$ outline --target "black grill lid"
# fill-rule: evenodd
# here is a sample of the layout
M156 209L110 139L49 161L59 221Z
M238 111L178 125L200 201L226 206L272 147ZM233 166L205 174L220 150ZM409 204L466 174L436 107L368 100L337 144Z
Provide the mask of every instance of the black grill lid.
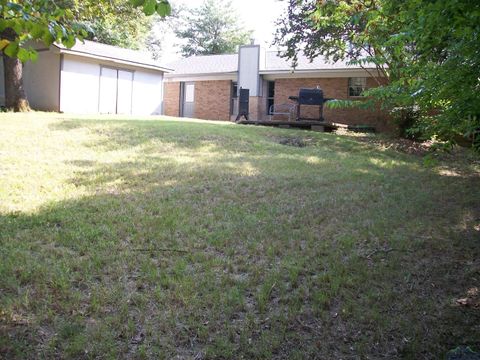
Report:
M323 91L321 89L317 88L301 88L299 92L298 101L299 104L306 105L322 105L324 101Z

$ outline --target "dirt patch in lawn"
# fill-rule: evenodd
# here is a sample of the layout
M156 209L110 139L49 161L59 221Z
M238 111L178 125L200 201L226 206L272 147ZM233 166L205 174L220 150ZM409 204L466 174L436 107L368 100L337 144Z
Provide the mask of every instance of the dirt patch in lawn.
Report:
M273 138L273 141L278 143L278 144L295 147L303 148L314 144L315 139L309 137L305 137L301 136L303 137L277 137Z
M371 144L384 149L387 149L418 156L424 156L430 152L432 144L431 142L423 142L415 141L407 139L399 138L387 137L379 135L362 133L351 132L351 131L340 130L336 132L339 134L346 135L352 137L361 142Z

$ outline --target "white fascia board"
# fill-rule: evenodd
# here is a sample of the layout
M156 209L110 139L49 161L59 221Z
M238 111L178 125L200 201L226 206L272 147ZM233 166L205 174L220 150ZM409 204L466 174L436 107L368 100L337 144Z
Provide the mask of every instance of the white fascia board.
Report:
M114 58L104 56L100 56L78 51L74 51L66 49L60 49L60 53L65 54L76 56L89 58L109 62L114 64L127 65L135 67L148 69L162 72L167 73L172 71L172 69L165 68L157 66L149 65L137 62L122 60Z
M350 69L345 69L305 70L298 70L294 71L286 70L268 70L260 71L260 75L262 75L265 80L271 81L276 79L297 78L326 78L349 77L371 77L372 75L377 76L379 75L377 69L368 69L368 71L361 69Z
M207 81L211 81L226 80L237 81L238 75L236 71L231 73L201 74L194 74L178 75L174 73L165 74L164 82L184 82Z

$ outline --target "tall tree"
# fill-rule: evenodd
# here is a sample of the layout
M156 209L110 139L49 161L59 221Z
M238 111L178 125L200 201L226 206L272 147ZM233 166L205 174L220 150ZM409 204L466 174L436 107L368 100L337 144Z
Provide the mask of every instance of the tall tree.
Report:
M172 7L170 15L167 17L160 17L156 16L152 18L152 26L150 31L145 41L145 47L155 60L160 60L164 52L162 51L164 50L163 45L167 36L171 35L172 29L176 29L179 19L179 14L182 10L182 8L178 6Z
M454 142L458 140L464 142L466 137L480 152L480 2L467 0L453 0L449 1L433 0L420 0L395 3L390 0L392 11L404 19L404 36L407 51L415 53L414 61L409 66L409 72L404 76L410 78L412 96L421 111L421 115L412 130L427 137L435 136L440 139Z
M180 15L180 22L175 31L176 36L185 41L181 46L181 53L184 56L233 53L237 46L247 44L253 32L245 29L238 20L239 18L230 1L218 0L205 0L199 7L186 10L184 16Z
M367 67L376 66L380 87L367 91L367 95L391 111L407 134L425 137L434 137L453 142L460 135L470 136L480 128L480 44L477 37L480 32L480 3L467 0L454 0L446 2L441 0L407 0L403 1L389 0L307 0L301 1L289 0L288 13L279 20L275 43L288 47L285 55L295 62L296 54L301 51L311 58L321 55L332 61L347 59L352 63ZM389 81L382 85L381 76Z
M98 41L102 43L128 48L137 49L142 48L147 34L151 28L151 18L147 17L140 8L134 8L133 5L125 0L110 0L106 1L90 0L57 0L56 2L60 7L71 9L75 20L90 30L86 39Z
M82 39L90 35L80 21L83 15L74 12L77 10L86 11L84 7L78 8L74 5L88 4L88 0L84 1L71 0L69 5L68 0L63 1L45 0L0 0L0 50L3 56L6 107L14 111L24 111L30 109L23 86L23 66L22 62L35 61L37 57L35 49L29 45L30 41L39 41L48 46L55 42L71 47L75 44L76 39ZM129 0L133 7L141 7L144 14L149 15L156 13L163 17L168 16L171 10L168 0ZM98 0L107 7L115 5L115 1L127 4L127 0ZM101 17L103 13L97 11L97 15Z
M0 46L3 56L6 107L15 111L24 111L30 109L23 86L22 72L23 68L22 62L36 59L37 53L31 46L27 45L29 40L37 40L49 45L56 41L62 43L66 46L73 46L77 37L81 38L87 34L85 30L74 21L71 10L59 8L53 0L34 0L12 1L0 0Z

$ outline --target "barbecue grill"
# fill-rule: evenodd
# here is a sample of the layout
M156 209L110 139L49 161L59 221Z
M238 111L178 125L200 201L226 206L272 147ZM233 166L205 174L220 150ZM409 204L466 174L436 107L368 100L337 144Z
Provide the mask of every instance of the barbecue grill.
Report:
M324 103L328 101L333 99L324 97L322 89L318 88L300 88L298 96L290 96L289 99L295 101L297 104L297 109L296 113L297 115L296 120L298 121L302 120L319 121L324 122L323 111L323 107ZM319 118L309 118L301 117L301 105L310 105L319 106Z

